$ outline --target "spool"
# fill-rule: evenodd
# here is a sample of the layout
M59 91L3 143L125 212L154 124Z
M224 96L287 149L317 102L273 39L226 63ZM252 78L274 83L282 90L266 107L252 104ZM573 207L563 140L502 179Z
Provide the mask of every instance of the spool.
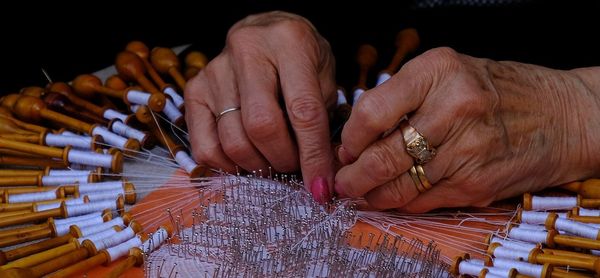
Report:
M169 48L159 47L155 47L152 51L150 55L150 59L152 64L157 71L165 74L169 74L173 78L181 90L185 89L186 81L182 74L179 72L180 64L176 54Z
M420 39L417 31L413 28L407 28L402 30L397 34L395 43L396 45L396 50L392 59L388 67L378 74L377 86L381 84L391 77L398 69L400 65L407 55L408 54L415 51L418 47L420 43Z

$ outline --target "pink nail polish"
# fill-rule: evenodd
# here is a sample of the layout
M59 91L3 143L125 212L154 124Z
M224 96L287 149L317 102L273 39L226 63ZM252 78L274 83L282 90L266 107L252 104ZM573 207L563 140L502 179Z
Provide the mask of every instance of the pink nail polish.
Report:
M348 153L346 149L342 146L340 147L339 147L337 155L339 159L339 160L343 165L347 165L353 163L356 159L355 157Z
M313 197L318 203L323 204L329 201L331 197L329 191L328 184L325 178L321 177L317 177L312 181L311 186L311 192L313 196Z

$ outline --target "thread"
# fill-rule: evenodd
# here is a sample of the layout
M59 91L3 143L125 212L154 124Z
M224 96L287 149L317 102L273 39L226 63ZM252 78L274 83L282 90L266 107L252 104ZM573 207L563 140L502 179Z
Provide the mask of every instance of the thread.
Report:
M92 173L91 172L90 170L58 170L52 169L48 171L48 176L88 176Z
M82 151L71 149L68 154L68 161L70 162L93 166L98 166L106 168L111 168L112 162L112 157L111 155L95 153L96 152L90 152Z
M92 148L92 138L88 137L65 135L48 133L45 137L45 142L47 146L63 147L70 146L74 148L88 150Z
M385 72L380 72L382 73L379 73L377 78L376 85L377 86L381 85L382 84L386 81L391 78L391 75L389 73Z
M549 214L548 212L525 211L524 211L522 211L521 214L521 221L522 223L535 224L544 224Z
M39 211L43 211L53 209L60 207L61 203L62 202L52 202L54 203L42 204L37 204L36 206L36 210ZM76 198L68 199L64 201L66 205L80 205L85 203L83 197L79 197L81 198Z
M77 238L80 244L85 240L89 240L93 242L96 246L97 248L96 242L97 242L105 238L111 237L115 235L117 232L114 227L110 227L112 228L84 237Z
M365 91L365 90L360 88L356 88L353 92L353 104L357 104L360 98Z
M338 106L344 104L348 104L347 99L343 90L339 89L337 91L337 104Z
M570 209L577 206L577 197L546 197L532 196L532 202L531 200L533 210L551 210Z
M579 215L582 216L596 216L596 217L600 216L600 210L593 209L589 209L581 207L579 209Z
M512 228L509 232L509 237L520 240L533 243L547 243L546 241L548 233L544 231L529 230L523 229L516 227L518 228Z
M175 123L180 119L183 115L170 99L167 99L165 105L162 112L166 115L170 122Z
M175 156L175 160L178 164L179 165L184 168L187 173L192 173L192 171L199 165L184 151L178 151Z
M89 213L98 211L102 211L106 209L117 210L116 201L112 200L113 201L104 201L88 203L76 205L70 205L66 206L67 211L67 215L71 216L75 216Z
M103 191L89 192L86 194L91 202L95 202L109 200L113 200L113 201L117 199L119 195L125 195L124 189L120 188L122 189L109 190Z
M104 223L104 218L100 215L95 215L95 216L79 220L66 223L58 223L56 222L60 219L55 220L55 224L56 230L58 235L63 235L69 233L70 226L75 225L79 227L79 228L83 228L98 225Z
M114 261L128 254L129 253L129 249L142 245L142 243L138 235L134 237L125 242L105 250L108 252L110 258L110 262Z
M532 264L525 262L510 260L499 258L493 259L493 264L495 267L508 269L513 268L517 269L520 274L522 274L534 277L542 277L543 267L544 266Z
M57 225L65 225L77 222L83 221L83 220L92 218L96 217L100 217L101 220L102 218L102 212L95 212L87 214L78 216L70 216L66 218L62 219L55 219L54 222Z
M164 93L170 96L174 103L176 107L181 107L183 104L184 106L184 99L177 93L176 93L174 89L170 87L165 87L163 90Z
M126 121L128 116L117 111L112 109L106 109L103 114L103 117L108 120L118 119L123 122L125 122Z
M55 190L48 190L50 191L35 192L31 193L11 194L8 195L8 203L14 203L31 202L35 202L48 200L52 200L57 198L57 195Z
M155 250L158 247L169 237L168 232L165 228L161 227L155 232L154 232L150 238L143 242L142 246L140 247L143 252L148 254Z
M130 103L134 104L143 105L147 105L151 95L149 93L141 91L135 90L129 90L127 93L127 99Z
M92 225L86 225L82 226L78 225L79 228L82 235L83 236L87 236L95 234L113 227L114 226L125 227L125 225L122 218L120 217L116 217L106 222L103 221L99 223Z
M546 227L542 225L538 225L532 224L521 223L520 225L519 223L519 228L530 230L540 230L545 231L546 229Z
M147 136L145 133L129 126L120 121L114 121L111 127L114 132L120 135L124 136L128 138L132 138L138 140L139 142L143 142Z
M89 183L85 183L79 184L78 188L81 195L84 195L91 192L108 191L110 191L123 188L123 182L121 181L106 181L108 182Z
M481 271L484 267L480 265L474 264L472 264L468 261L461 261L459 265L459 273L463 275L467 275L478 276Z
M499 258L509 259L519 261L523 261L528 259L529 253L531 250L527 251L523 250L512 249L502 246L498 246L494 249L493 253L494 257Z
M123 137L111 132L107 129L101 126L96 126L92 131L93 136L94 135L98 135L102 136L103 140L110 145L118 147L119 149L123 149L125 148L127 143L127 139Z
M128 227L123 230L108 238L104 238L100 240L94 242L95 246L97 250L101 250L115 246L124 242L134 237L135 233L131 227Z
M88 182L89 178L89 175L62 175L57 176L43 176L42 179L42 184L45 186L52 186L70 184L80 183L84 183Z
M499 243L504 247L516 250L527 251L529 251L537 247L535 244L533 244L526 242L519 241L519 242L512 240L504 239L494 236L493 236L490 242L493 243Z
M571 234L581 237L593 239L598 239L598 234L599 236L600 229L578 222L566 219L558 218L555 223L555 229L561 231L565 231Z

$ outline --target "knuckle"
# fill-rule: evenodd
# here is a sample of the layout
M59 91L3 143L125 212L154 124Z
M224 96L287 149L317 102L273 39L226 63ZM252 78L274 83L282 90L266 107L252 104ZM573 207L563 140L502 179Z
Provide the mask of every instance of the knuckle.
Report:
M382 192L382 196L385 196L386 200L385 201L379 200L368 200L370 205L377 209L387 209L393 207L400 207L409 202L408 196L406 194L407 190L403 190L403 184L401 183L401 179L398 178L385 185L381 188Z
M366 160L364 164L365 172L370 179L376 181L388 181L394 179L399 174L399 170L393 154L389 149L383 146L383 144L377 143L371 150L366 153Z
M200 148L192 148L192 155L194 159L197 163L202 164L213 165L211 158L217 157L218 153L217 147L202 147Z
M327 123L326 114L324 103L315 97L309 96L307 92L304 96L295 98L290 102L288 107L290 120L294 127L303 129L307 129L317 127L323 123Z
M407 67L417 72L421 72L425 70L430 72L432 71L438 74L454 73L459 70L463 63L460 54L451 48L447 47L440 47L429 50L418 57L410 61L406 65Z
M277 119L277 114L282 114L265 107L259 105L253 108L253 110L247 118L244 118L244 125L249 137L253 140L257 140L260 141L274 137L277 134L281 132L281 127L279 122Z
M386 113L381 113L381 108L387 106L379 100L381 99L374 95L368 95L368 93L363 95L358 103L354 107L352 112L355 116L362 124L363 127L371 131L376 131L381 129L382 118L380 116Z
M222 145L223 150L227 156L231 158L235 161L237 161L241 158L247 157L251 152L251 148L248 144L247 142L243 142L242 140L232 139L234 140L227 140L221 143Z

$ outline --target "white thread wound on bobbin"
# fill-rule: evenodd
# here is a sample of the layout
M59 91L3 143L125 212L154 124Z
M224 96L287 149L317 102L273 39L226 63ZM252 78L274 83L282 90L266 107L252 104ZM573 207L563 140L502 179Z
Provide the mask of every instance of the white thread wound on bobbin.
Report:
M522 223L533 224L544 224L549 214L548 212L525 211L524 211L522 211L521 214L521 221Z
M83 236L88 236L108 229L114 226L125 227L125 225L122 218L120 217L116 217L109 221L100 223L93 225L79 226L81 232Z
M92 146L92 138L84 137L76 135L66 135L47 133L45 139L46 145L50 146L61 147L72 146L73 148L89 150Z
M101 126L97 126L92 130L92 134L102 136L104 142L121 149L124 149L127 142L127 139L123 137L111 132L107 129Z
M532 196L532 200L531 202L533 210L550 210L569 209L577 207L577 197L546 197Z
M103 117L108 120L118 119L123 122L125 122L127 118L127 115L124 114L112 109L106 109L103 114Z
M105 238L110 237L116 234L117 232L114 228L114 227L109 228L109 229L93 234L86 237L82 237L78 238L78 240L80 244L85 240L89 240L93 242L96 246L96 242L97 242Z
M508 239L504 239L494 236L493 236L490 242L493 243L497 242L501 244L503 246L512 249L520 250L524 251L528 251L532 249L537 247L536 245L531 243L519 241L519 242L512 240Z
M376 83L376 86L378 86L385 82L386 81L391 78L391 75L389 73L385 72L380 72L378 75Z
M149 93L141 91L135 90L129 90L127 93L127 99L130 103L135 104L143 105L147 105L151 95Z
M337 92L337 104L338 106L343 104L347 104L348 103L345 95L344 91L340 89L338 89Z
M180 107L184 104L184 100L173 88L169 87L165 87L163 91L163 93L164 93L170 96L175 106Z
M78 163L86 165L99 166L107 168L111 168L112 162L112 156L107 154L98 154L100 153L82 151L71 149L68 154L68 162Z
M549 232L532 230L522 229L517 227L510 229L509 236L511 238L516 239L528 242L535 243L547 243L546 241L548 233Z
M91 202L93 202L109 200L115 201L118 197L119 195L123 195L124 197L125 193L122 188L120 189L102 191L90 192L86 193L86 194Z
M150 238L143 242L143 243L140 247L140 248L144 253L148 254L153 251L165 241L168 237L168 231L161 227L157 231L152 234L151 238Z
M581 207L579 209L579 216L600 216L600 210L594 209L589 209Z
M111 127L114 132L118 134L126 137L135 139L141 142L145 139L147 135L143 132L127 125L120 121L114 121Z
M497 246L494 250L493 255L497 258L502 258L520 261L525 261L528 259L530 250L528 251L522 250L512 249L502 246Z
M176 153L175 158L176 162L188 173L190 173L199 165L184 151L180 151Z
M546 227L542 225L530 224L524 223L520 223L518 227L523 229L532 230L538 230L545 231L546 229Z
M578 222L570 220L558 218L555 223L555 229L560 231L564 231L577 236L587 238L593 239L597 239L600 229Z
M13 203L34 202L57 199L56 190L49 190L51 191L34 192L30 193L12 194L8 194L8 203Z
M499 258L495 258L497 259L493 259L493 265L496 267L509 269L514 267L521 274L527 275L535 277L541 277L543 269L542 265L529 264L531 263L510 260Z
M131 104L130 109L133 113L136 113L137 111L141 106L139 105L132 105Z
M87 183L90 176L86 175L64 175L62 176L43 176L42 179L42 184L45 186L52 186L69 184L82 183Z
M81 228L84 227L96 225L103 223L104 223L104 220L101 215L96 215L96 216L79 220L80 221L74 221L66 223L56 223L57 220L55 220L55 225L57 233L57 235L64 235L68 233L69 233L70 226L75 225ZM68 218L67 218L63 220L70 219Z
M116 210L117 208L115 200L110 201L93 202L77 205L66 205L67 213L70 216L74 216L91 213L91 212L102 211L106 209Z
M163 112L172 123L174 123L183 116L183 115L170 99L167 99L164 107L162 112Z
M94 242L97 249L101 250L115 246L128 240L134 237L135 233L131 227L127 227L127 228L117 233L111 237L109 238L104 238L95 242Z
M125 255L129 253L129 249L140 246L142 243L138 235L129 240L116 246L106 249L108 253L110 258L110 262L114 261Z
M353 104L357 104L358 101L362 95L365 91L365 90L360 88L356 88L353 92Z
M55 219L54 222L57 225L64 225L77 222L96 217L98 217L102 218L102 212L96 212L92 213L79 216L70 217L62 219Z
M463 275L467 275L478 276L478 275L484 267L480 265L470 263L469 261L461 261L459 265L459 274Z
M56 202L45 204L37 204L36 206L36 210L39 211L43 211L53 209L60 207L61 202ZM68 199L64 201L66 205L77 205L84 204L84 199L82 197L78 198Z
M84 195L90 192L113 191L111 190L122 189L123 187L123 182L121 181L106 181L108 182L89 183L85 183L79 184L78 188L81 195Z
M91 172L90 170L49 170L48 175L49 176L81 176L85 175L88 176L92 173Z

